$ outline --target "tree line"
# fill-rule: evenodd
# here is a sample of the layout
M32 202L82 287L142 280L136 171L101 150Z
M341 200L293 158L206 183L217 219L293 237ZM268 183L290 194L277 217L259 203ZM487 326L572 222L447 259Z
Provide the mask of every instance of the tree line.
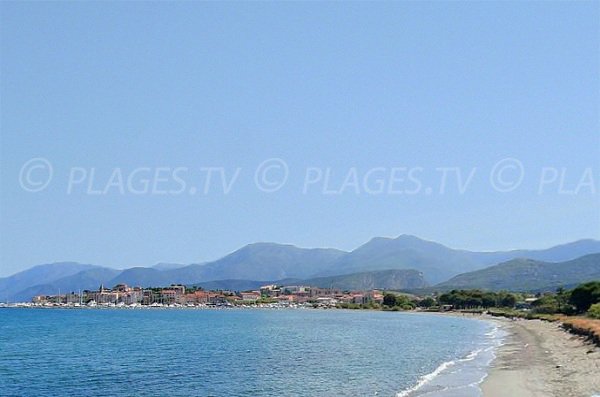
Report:
M439 296L438 300L441 305L451 305L457 309L470 309L479 308L502 307L507 307L511 308L515 307L518 298L515 294L506 292L490 292L478 290L453 290Z
M537 294L535 300L530 303L532 312L542 314L565 314L569 315L580 314L585 314L595 318L600 318L600 280L582 284L571 290L559 288L554 293ZM515 308L519 302L523 302L525 295L507 292L506 291L496 292L477 290L454 290L440 295L435 299L429 296L427 305L420 305L426 307L438 305L450 305L455 309L461 310L470 309L488 309L493 307L502 308Z

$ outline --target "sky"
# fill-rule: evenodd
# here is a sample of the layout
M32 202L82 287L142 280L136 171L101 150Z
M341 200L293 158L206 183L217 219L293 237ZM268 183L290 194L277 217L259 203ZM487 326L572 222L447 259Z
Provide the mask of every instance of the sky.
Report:
M411 234L458 248L481 250L542 248L583 238L600 238L600 2L330 2L225 2L19 2L1 1L0 94L0 277L40 264L68 260L113 267L149 266L159 262L192 263L216 259L248 243L265 241L350 250L376 236Z

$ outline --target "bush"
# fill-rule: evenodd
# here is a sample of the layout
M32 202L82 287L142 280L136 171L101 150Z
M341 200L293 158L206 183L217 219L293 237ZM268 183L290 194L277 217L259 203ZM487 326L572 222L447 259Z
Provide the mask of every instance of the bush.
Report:
M551 314L557 313L559 308L558 303L554 295L546 295L541 297L532 303L532 308L534 313Z
M600 319L600 303L596 303L596 304L591 305L587 313L587 316L592 317L590 318Z
M416 307L417 303L410 300L407 296L403 295L396 294L390 293L385 293L383 300L383 305L389 308L395 307L399 307L403 310L410 310Z
M432 297L427 297L419 302L419 306L426 308L429 308L435 305L436 302L435 301Z
M595 281L586 283L580 285L571 292L570 303L574 305L578 312L582 313L587 311L590 307L592 305L596 303L600 303L600 281Z
M505 307L509 307L511 308L515 306L517 300L515 295L513 294L504 294L499 297L499 299L498 306Z
M397 302L397 298L395 294L387 293L384 296L383 301L383 305L390 307L396 306Z
M544 304L542 305L536 306L533 310L534 313L543 314L554 314L558 312L558 308L556 305L548 304Z

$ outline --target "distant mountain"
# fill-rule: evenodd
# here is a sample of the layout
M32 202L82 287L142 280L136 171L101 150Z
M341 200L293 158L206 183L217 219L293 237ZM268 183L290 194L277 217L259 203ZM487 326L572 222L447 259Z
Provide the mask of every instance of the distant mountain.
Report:
M445 282L435 285L432 289L440 290L463 289L475 289L522 291L552 291L559 287L571 288L581 283L594 280L600 280L600 254L591 254L573 260L562 262L545 262L528 259L516 259L480 270L459 275Z
M248 245L218 260L203 264L194 264L173 269L161 270L154 268L134 268L125 270L111 281L111 283L125 283L131 285L153 286L166 285L173 283L183 283L187 284L229 279L234 280L276 280L288 278L306 278L329 266L338 258L347 253L333 249L306 249L288 245L269 243L258 243Z
M339 259L332 267L321 273L323 275L330 275L389 269L415 269L423 272L427 281L432 282L439 282L447 279L459 273L483 267L482 262L470 257L470 251L454 250L437 243L424 240L408 235L403 235L395 239L378 237L373 239Z
M74 262L60 262L48 264L38 265L26 270L4 278L0 278L0 301L8 300L13 301L17 300L16 296L21 291L36 285L51 283L56 280L76 274L82 271L99 267L88 264L82 264Z
M60 291L62 293L77 292L80 290L97 290L101 284L108 286L114 286L109 281L122 271L121 270L99 267L94 267L70 276L64 277L54 281L35 285L24 289L14 294L11 300L18 301L29 301L33 296L40 295L49 295L56 294Z
M346 252L332 249L304 249L289 245L266 243L259 243L246 246L212 263L184 265L162 264L151 267L134 267L122 271L75 263L65 264L42 265L0 281L5 283L0 289L0 297L12 301L29 301L34 295L56 294L59 290L63 292L97 288L101 284L111 287L121 283L136 286L148 287L167 286L174 283L191 284L227 279L234 280L275 280L291 278L305 278L330 265ZM19 283L11 283L17 279L23 281Z
M389 270L366 272L343 275L308 279L300 281L302 284L312 286L324 288L338 288L344 290L368 290L375 289L398 290L422 288L427 286L422 273L418 271L410 269L395 269Z
M359 273L337 276L303 279L285 279L273 281L231 280L218 280L194 284L207 290L225 290L240 291L257 289L264 285L270 284L281 285L303 285L324 288L337 288L343 290L359 290L382 289L392 290L413 289L426 287L427 283L424 281L422 273L415 270L388 270Z
M65 291L96 288L101 283L110 286L121 283L136 286L165 286L174 283L193 284L224 280L271 280L294 279L301 280L378 271L412 269L423 273L424 280L431 284L442 282L460 274L482 269L488 266L522 257L548 262L567 261L583 255L600 252L600 240L582 240L542 250L523 250L492 252L476 252L452 249L438 243L424 240L408 235L403 235L397 238L375 238L351 252L347 252L334 249L306 249L288 245L269 243L250 244L214 262L186 265L161 263L151 267L135 267L121 271L94 266L69 262L41 265L0 280L0 300L28 300L34 295L56 293L58 289Z
M518 250L491 252L472 252L472 257L476 260L488 264L495 264L517 258L525 258L550 262L562 262L581 257L589 254L600 253L600 241L591 239L583 239L569 243L558 245L547 249L535 250Z
M600 241L592 240L583 240L543 250L523 250L492 252L477 252L452 249L438 243L424 240L410 235L402 235L395 239L378 237L359 247L348 254L341 257L330 267L318 274L324 276L387 269L415 269L423 272L426 280L431 283L439 283L459 274L480 269L501 262L520 257L526 257L536 259L554 261L560 261L572 259L582 255L600 252Z
M62 291L91 290L99 288L100 283L110 287L110 280L122 271L116 269L101 267L97 267L80 272L74 275L59 279L51 283L56 287L61 288Z
M115 276L115 277L108 281L108 286L113 286L119 284L125 284L133 286L153 287L166 286L170 285L173 281L168 271L163 271L152 268L138 267L126 269Z
M172 270L180 268L186 266L185 264L167 263L157 263L156 265L152 266L153 269L160 270L160 271L167 270Z
M202 280L238 279L261 280L275 280L287 278L307 278L329 267L338 259L346 254L346 252L334 249L305 249L290 245L267 243L257 243L248 245L218 260L201 266Z

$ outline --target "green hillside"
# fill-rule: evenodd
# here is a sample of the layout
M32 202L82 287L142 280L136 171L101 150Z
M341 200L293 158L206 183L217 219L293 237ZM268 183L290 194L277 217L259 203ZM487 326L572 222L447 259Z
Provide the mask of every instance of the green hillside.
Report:
M433 289L441 290L460 289L476 289L522 291L551 291L561 286L567 288L572 287L584 282L595 280L600 280L600 254L591 254L576 259L564 262L545 262L528 259L516 259L483 269L459 275L445 282L435 285Z

